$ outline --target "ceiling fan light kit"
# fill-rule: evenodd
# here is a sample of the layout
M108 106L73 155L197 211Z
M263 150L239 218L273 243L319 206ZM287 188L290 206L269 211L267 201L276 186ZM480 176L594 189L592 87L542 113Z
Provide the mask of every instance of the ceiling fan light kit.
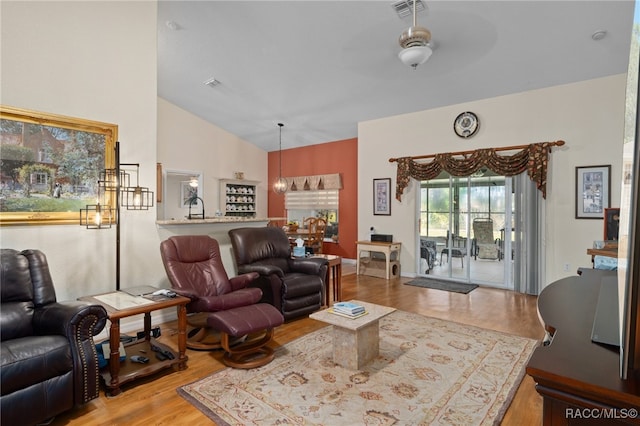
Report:
M399 39L399 44L404 49L399 52L398 57L405 65L413 67L415 69L420 65L427 61L432 54L432 50L429 44L431 40L431 32L427 29L416 24L416 0L413 1L413 25L403 32Z
M432 53L432 49L428 46L413 46L404 49L398 53L398 57L405 65L410 66L416 69L418 65L422 64L428 60Z

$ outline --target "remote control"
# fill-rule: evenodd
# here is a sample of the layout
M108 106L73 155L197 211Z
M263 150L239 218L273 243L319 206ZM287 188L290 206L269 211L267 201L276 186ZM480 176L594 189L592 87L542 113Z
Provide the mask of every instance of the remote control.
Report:
M130 359L131 361L137 363L141 363L143 364L149 362L149 358L143 356L135 355L134 355L130 357Z
M167 359L171 359L171 360L175 359L175 358L174 354L170 351L164 349L152 344L151 347L152 351L156 352L156 357L161 360Z

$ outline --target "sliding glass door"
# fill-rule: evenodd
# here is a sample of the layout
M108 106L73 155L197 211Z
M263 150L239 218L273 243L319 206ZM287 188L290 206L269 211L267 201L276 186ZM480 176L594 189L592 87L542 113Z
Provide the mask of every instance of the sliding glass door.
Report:
M512 270L514 239L516 235L512 224L513 202L511 179L495 175L486 170L469 177L454 177L444 173L435 179L421 182L419 206L419 229L420 245L419 268L420 274L442 278L508 288L513 288Z

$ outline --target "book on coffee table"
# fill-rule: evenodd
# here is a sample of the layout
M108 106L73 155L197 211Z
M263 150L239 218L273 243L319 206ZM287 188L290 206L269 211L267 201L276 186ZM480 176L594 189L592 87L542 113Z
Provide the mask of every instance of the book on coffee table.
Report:
M338 311L337 311L333 308L329 308L328 311L329 312L335 315L341 316L347 318L354 319L359 318L363 316L368 314L367 310L357 314L348 314Z
M350 302L337 302L330 308L329 312L334 314L353 319L360 317L367 314L366 310L364 306L356 303Z
M365 312L364 306L351 302L338 302L333 305L333 310L348 315L357 315Z

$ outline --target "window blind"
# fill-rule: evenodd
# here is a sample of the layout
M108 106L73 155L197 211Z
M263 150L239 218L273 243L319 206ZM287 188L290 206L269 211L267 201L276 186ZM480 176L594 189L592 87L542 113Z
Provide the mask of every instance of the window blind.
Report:
M299 191L289 191L285 193L285 209L290 210L312 209L319 210L338 209L339 201L339 190L334 190Z

